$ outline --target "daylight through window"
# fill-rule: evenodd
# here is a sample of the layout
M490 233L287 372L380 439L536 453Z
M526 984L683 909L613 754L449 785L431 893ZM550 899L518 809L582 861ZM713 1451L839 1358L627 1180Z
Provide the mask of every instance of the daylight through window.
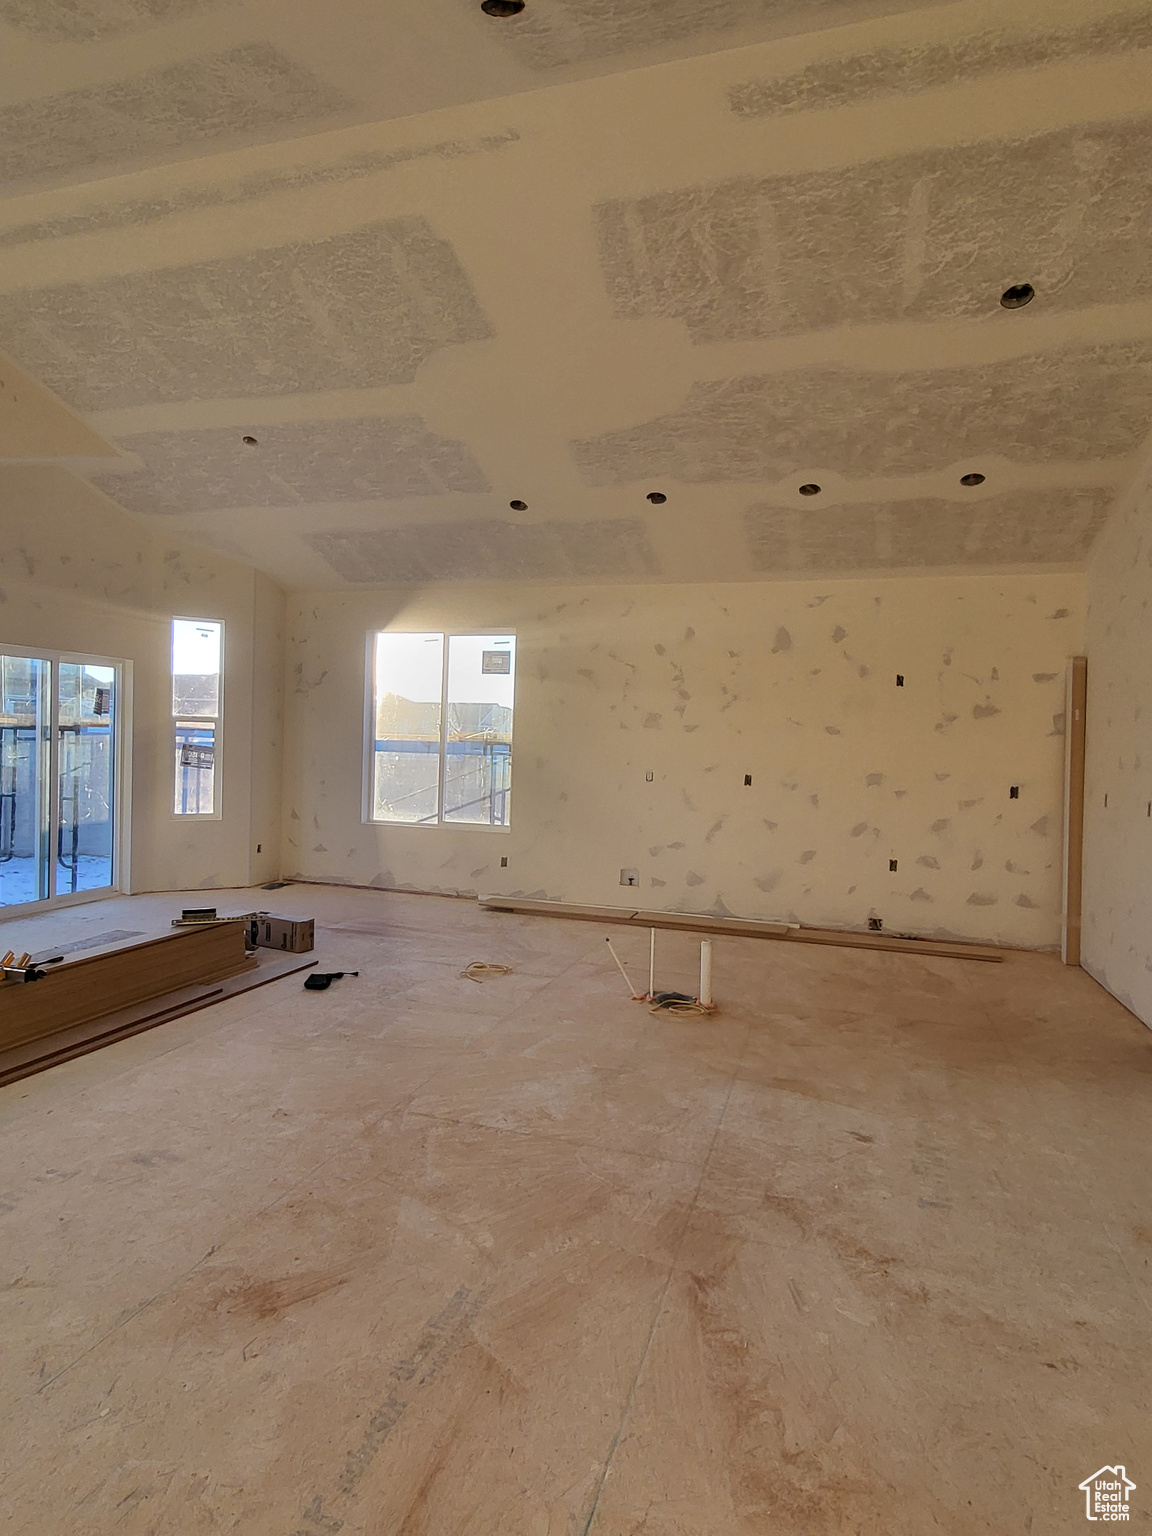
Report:
M175 790L174 811L179 816L214 816L219 813L216 766L219 747L222 706L222 626L221 622L176 618L172 625L172 712L174 719Z
M507 635L378 634L375 641L372 701L371 820L426 825L442 824L507 827L510 821L513 713L515 678L515 637Z

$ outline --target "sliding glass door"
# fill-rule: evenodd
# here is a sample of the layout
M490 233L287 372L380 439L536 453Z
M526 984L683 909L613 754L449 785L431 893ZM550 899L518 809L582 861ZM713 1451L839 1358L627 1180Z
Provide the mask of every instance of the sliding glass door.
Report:
M84 659L41 653L38 657L0 652L0 909L114 888L117 876L117 788L121 678L120 664L100 658Z

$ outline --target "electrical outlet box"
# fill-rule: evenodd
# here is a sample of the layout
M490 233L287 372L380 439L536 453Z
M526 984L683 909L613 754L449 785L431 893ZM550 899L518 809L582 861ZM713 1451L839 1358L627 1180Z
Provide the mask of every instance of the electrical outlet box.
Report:
M639 883L639 879L638 870L632 869L622 868L620 872L620 885L628 887L638 887Z
M878 932L883 930L883 922L882 918L873 916L868 918L867 925L869 930Z

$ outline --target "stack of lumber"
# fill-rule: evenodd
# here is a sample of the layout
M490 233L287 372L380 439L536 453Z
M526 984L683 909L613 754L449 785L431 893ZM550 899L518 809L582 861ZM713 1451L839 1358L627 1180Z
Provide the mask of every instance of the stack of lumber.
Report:
M255 968L257 961L246 954L244 924L224 922L180 930L146 941L43 968L43 974L31 981L8 981L0 986L0 1053L53 1035L189 987L201 987Z

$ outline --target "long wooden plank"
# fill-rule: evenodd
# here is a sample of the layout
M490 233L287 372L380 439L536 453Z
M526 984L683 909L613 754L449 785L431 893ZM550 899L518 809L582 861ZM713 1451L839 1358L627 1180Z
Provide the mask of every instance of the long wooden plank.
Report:
M79 958L49 969L38 981L0 984L0 1051L47 1036L187 986L209 984L254 967L257 961L246 956L244 925L224 923L193 929L182 929L142 943Z
M1061 956L1064 964L1079 967L1081 948L1083 842L1086 722L1087 657L1069 657L1067 672L1065 724L1064 848Z
M255 968L236 974L211 987L188 987L132 1007L0 1053L0 1087L200 1010L283 977L316 966L316 959L277 953L259 960Z
M987 946L932 940L905 939L889 935L801 927L785 924L687 914L604 907L584 907L572 904L491 895L478 897L478 904L486 910L534 914L639 927L652 927L744 937L759 937L795 942L1000 963L1004 952Z

